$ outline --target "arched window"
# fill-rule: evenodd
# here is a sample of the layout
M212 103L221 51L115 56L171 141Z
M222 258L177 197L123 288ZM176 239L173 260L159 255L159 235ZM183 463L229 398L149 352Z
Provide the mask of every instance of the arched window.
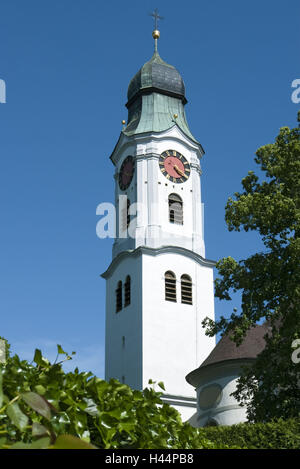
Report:
M170 223L178 224L183 225L183 202L180 196L176 194L172 193L173 194L170 194L168 199L169 213L169 219Z
M124 287L125 291L124 300L124 305L125 307L129 305L130 305L131 301L131 280L130 276L127 276L126 279Z
M192 281L191 277L185 274L181 276L181 303L188 304L192 305Z
M119 281L118 284L116 291L116 312L117 312L121 311L122 307L122 281Z
M174 273L168 270L165 274L165 300L167 301L171 301L176 302L176 277Z

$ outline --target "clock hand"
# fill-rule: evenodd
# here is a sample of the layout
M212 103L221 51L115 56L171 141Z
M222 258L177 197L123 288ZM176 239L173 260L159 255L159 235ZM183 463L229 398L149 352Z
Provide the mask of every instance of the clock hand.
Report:
M180 170L179 170L178 166L171 161L169 161L168 164L172 165L173 168L178 172L182 171Z
M185 176L186 178L186 176L183 171L179 169L177 165L174 165L174 168L177 172L178 173L182 176Z

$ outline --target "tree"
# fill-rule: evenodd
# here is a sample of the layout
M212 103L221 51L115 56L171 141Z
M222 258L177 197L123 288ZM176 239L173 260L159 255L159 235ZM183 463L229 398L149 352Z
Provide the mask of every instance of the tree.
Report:
M222 316L219 321L214 322L206 318L202 324L207 327L207 335L213 335L219 332L229 334L238 346L241 343L248 329L263 320L268 321L270 331L266 337L266 346L252 367L247 369L239 380L235 396L241 404L246 405L249 421L266 421L280 417L289 418L300 414L299 382L300 365L291 361L292 347L300 337L300 138L299 126L292 129L285 127L281 128L275 142L259 148L254 161L259 165L263 180L252 171L242 180L243 192L234 194L234 199L229 197L225 210L225 218L229 231L254 230L258 232L265 246L264 250L238 262L230 257L221 259L216 265L220 276L215 282L215 296L222 300L231 300L232 293L241 291L241 312L234 311L229 319ZM300 112L297 121L300 122Z

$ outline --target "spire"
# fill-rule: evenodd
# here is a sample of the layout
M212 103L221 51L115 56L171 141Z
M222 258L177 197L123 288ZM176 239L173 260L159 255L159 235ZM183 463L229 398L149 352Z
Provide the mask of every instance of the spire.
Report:
M158 20L160 19L164 19L163 17L158 14L158 12L157 8L156 8L153 13L149 14L154 18L155 25L154 23L154 31L152 32L152 36L154 39L155 43L155 47L154 50L156 54L157 52L157 40L158 40L160 36L160 32L158 29Z
M160 36L160 31L157 29L159 20L163 19L158 13L157 8L150 15L155 19L154 30L152 33L155 43L155 49L152 58L142 66L129 83L127 95L128 100L126 104L128 111L128 119L127 124L121 131L128 136L148 132L160 132L171 128L176 124L189 138L198 143L191 133L185 115L184 106L187 102L185 95L185 88L183 80L177 69L173 66L165 62L160 56L157 49L157 41Z

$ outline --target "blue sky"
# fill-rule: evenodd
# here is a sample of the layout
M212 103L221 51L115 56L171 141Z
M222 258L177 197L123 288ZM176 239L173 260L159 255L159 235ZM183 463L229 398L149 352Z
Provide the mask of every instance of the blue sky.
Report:
M254 0L250 2L213 0L209 2L168 0L156 1L101 2L97 0L0 0L0 79L5 80L7 89L6 104L0 104L0 202L1 210L0 233L0 333L23 358L31 359L35 347L42 348L44 354L53 358L57 342L70 352L75 349L78 353L69 368L91 370L102 378L104 369L104 328L105 282L100 276L110 263L112 240L99 240L96 235L96 206L102 202L112 202L114 191L113 168L109 158L121 130L121 121L127 117L125 105L128 82L153 53L153 21L148 14L156 7L165 18L160 24L161 35L159 50L161 57L180 71L185 82L187 99L186 112L191 131L207 151L202 162L202 196L205 203L205 233L207 257L215 260L229 255L239 260L262 248L256 234L228 233L224 219L224 208L228 197L240 189L240 182L250 169L255 169L254 154L257 148L273 141L282 125L295 126L298 106L291 101L291 82L299 76L299 21L300 5L298 1ZM238 298L230 305L216 302L216 314L231 312L238 303Z

